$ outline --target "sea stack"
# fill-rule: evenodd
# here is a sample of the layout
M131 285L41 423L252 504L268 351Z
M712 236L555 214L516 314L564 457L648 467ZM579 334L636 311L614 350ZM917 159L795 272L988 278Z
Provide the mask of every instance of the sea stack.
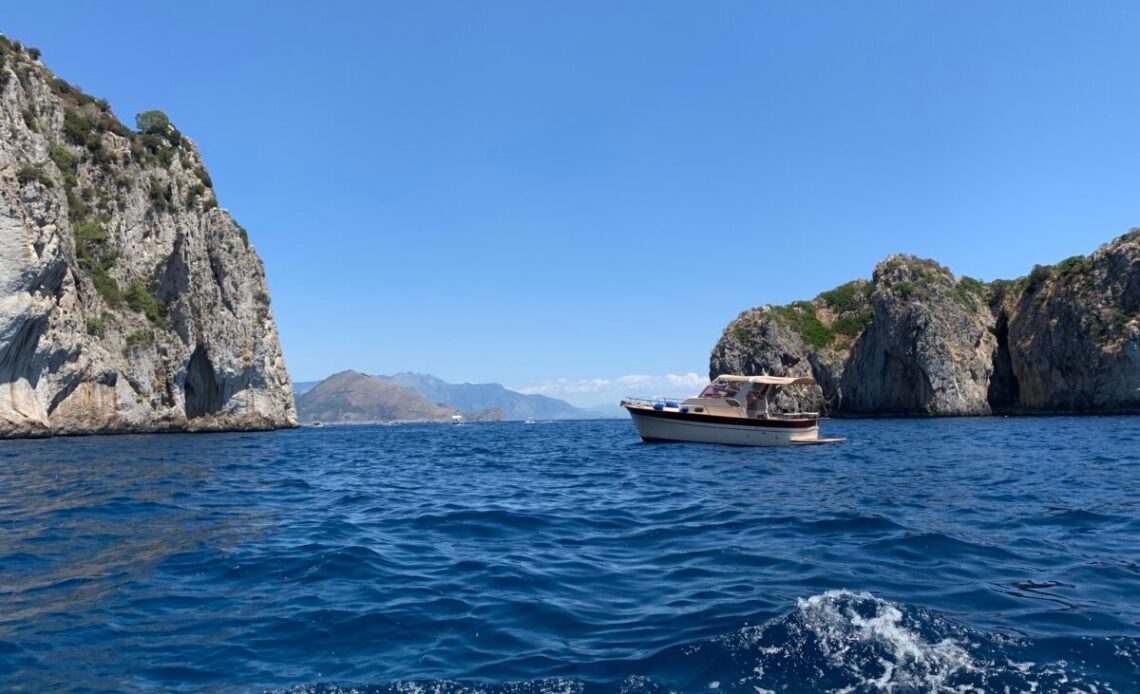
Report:
M811 376L819 383L810 396L781 404L785 407L816 410L835 416L954 416L1000 414L1093 414L1140 413L1140 230L1134 229L1087 256L1074 256L1051 266L1037 266L1024 278L986 282L955 275L936 261L895 254L876 265L871 281L857 280L788 306L764 306L745 311L727 327L711 352L710 377L723 373Z
M101 433L272 429L297 425L293 398L272 312L264 269L243 228L222 208L195 145L158 110L140 114L135 130L122 125L104 102L57 78L39 61L39 52L0 36L0 437Z

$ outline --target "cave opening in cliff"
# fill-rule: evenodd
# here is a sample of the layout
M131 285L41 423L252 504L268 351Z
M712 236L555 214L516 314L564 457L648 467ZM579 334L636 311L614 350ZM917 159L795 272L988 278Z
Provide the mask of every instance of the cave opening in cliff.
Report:
M188 363L184 388L185 398L185 409L187 418L192 419L219 412L224 404L222 388L217 380L214 368L203 345L198 345Z
M993 371L988 389L987 398L992 411L996 414L1003 414L1016 410L1020 400L1020 389L1016 374L1013 368L1012 359L1009 343L1009 317L1003 309L996 318L995 335L997 339L997 347L994 353Z

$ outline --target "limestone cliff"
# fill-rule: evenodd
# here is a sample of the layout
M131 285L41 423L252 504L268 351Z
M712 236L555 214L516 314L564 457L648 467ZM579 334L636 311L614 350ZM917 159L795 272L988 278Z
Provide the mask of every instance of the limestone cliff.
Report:
M997 341L991 330L993 320L981 295L982 285L956 279L949 270L937 264L905 256L894 256L879 264L874 272L873 321L858 338L843 375L837 399L845 413L864 414L978 415L990 412L986 404L988 383L993 370L993 353Z
M871 282L858 280L805 301L782 307L766 306L746 311L728 326L712 351L709 374L734 373L814 376L819 385L804 394L787 393L779 406L853 416L1140 412L1140 230L1133 230L1090 255L1071 258L1054 266L1036 268L1025 278L986 284L968 277L958 278L936 262L897 254L877 265Z
M211 180L193 143L177 131L160 111L140 114L138 132L121 125L105 102L91 97L53 75L39 62L39 52L0 36L0 437L132 431L263 429L295 425L296 417L262 266L244 231L218 204Z
M993 298L998 349L996 359L999 376L992 384L995 411L1024 412L1094 412L1103 413L1140 412L1140 230L1133 230L1087 257L1077 256L1050 267L1036 267L1025 279L999 284Z

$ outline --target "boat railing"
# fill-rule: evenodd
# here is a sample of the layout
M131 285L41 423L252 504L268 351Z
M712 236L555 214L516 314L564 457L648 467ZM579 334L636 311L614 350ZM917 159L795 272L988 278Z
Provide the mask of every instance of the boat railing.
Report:
M683 402L686 398L682 397L655 397L627 396L621 401L624 403L649 407L657 409L670 408L680 409Z
M629 404L661 410L668 409L687 410L683 403L686 398L680 397L662 397L628 396L621 400L622 404ZM754 415L761 418L777 420L788 420L819 419L819 412L770 412L766 413L750 411L749 416Z
M769 419L788 420L813 419L819 419L819 412L769 412L765 417Z

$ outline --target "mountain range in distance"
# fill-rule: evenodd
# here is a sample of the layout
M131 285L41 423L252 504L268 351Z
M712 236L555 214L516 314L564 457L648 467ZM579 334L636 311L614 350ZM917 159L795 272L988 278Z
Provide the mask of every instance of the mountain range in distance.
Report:
M619 408L579 408L561 400L542 395L518 393L497 384L449 383L432 375L404 372L389 376L364 374L345 370L322 381L294 382L294 390L299 417L302 422L347 423L394 421L448 421L460 413L467 421L588 419L622 416Z

